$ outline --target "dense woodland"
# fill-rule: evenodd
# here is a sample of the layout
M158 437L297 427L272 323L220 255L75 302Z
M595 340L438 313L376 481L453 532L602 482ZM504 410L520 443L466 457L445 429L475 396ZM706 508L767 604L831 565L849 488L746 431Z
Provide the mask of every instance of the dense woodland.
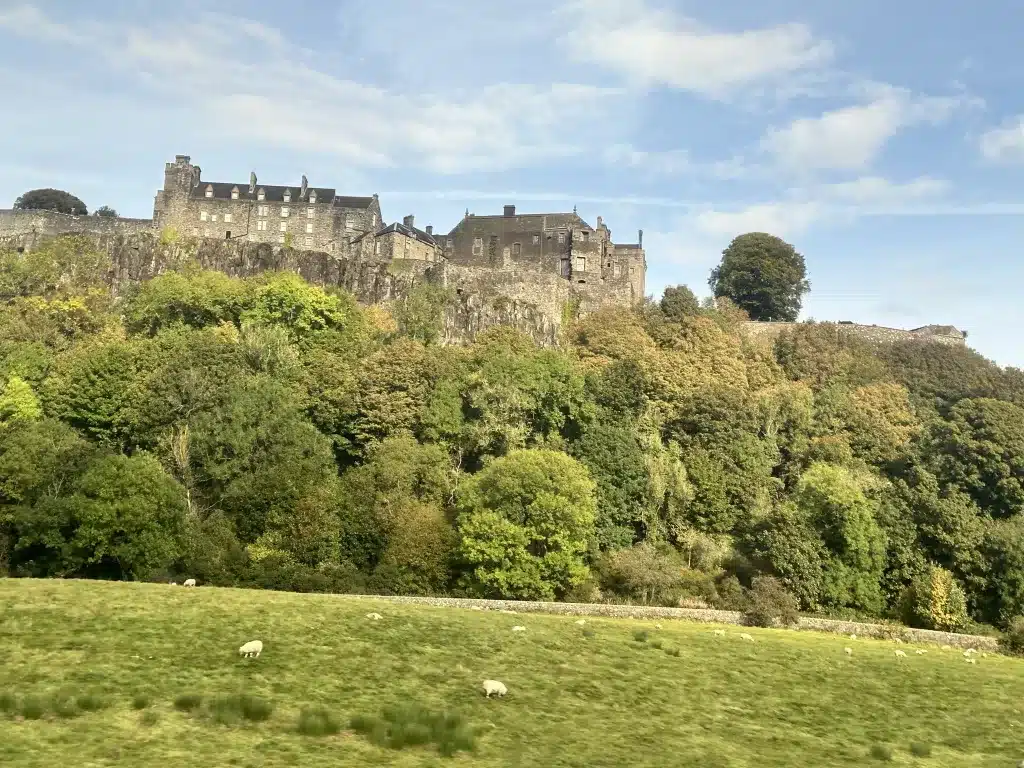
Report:
M755 578L775 576L806 612L899 618L919 626L958 629L1005 625L1024 612L1024 372L1000 368L966 348L916 342L873 347L832 324L807 322L773 341L745 339L737 330L745 312L726 301L701 303L683 286L636 309L607 309L567 324L561 349L543 349L509 328L492 328L467 347L438 346L447 293L427 283L391 306L361 307L346 293L318 288L289 273L241 280L197 269L165 274L115 298L106 286L107 258L71 237L28 254L0 253L0 570L14 576L171 580L191 576L203 583L312 591L400 593L742 607Z

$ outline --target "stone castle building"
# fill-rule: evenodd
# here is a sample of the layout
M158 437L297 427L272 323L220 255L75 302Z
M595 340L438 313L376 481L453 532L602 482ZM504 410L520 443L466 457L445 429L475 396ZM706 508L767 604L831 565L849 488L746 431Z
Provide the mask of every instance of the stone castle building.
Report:
M615 244L601 217L594 228L574 212L570 213L518 214L514 205L505 206L503 214L477 216L469 213L446 235L416 228L411 214L400 223L385 224L378 196L340 196L334 188L309 187L305 176L297 186L261 185L254 173L246 183L203 181L200 166L193 165L189 156L179 155L165 166L163 187L155 194L153 227L193 238L210 238L274 244L351 259L445 262L470 269L539 272L555 275L602 304L608 300L629 305L641 301L645 294L646 259L642 246L642 231L636 244Z

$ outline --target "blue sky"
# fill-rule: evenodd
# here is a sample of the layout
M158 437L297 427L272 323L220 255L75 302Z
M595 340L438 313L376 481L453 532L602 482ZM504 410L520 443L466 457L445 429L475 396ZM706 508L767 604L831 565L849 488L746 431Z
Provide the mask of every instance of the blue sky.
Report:
M222 0L212 14L209 3L132 0L0 0L0 85L5 109L0 131L0 207L29 188L47 186L69 189L93 207L112 205L124 215L149 217L164 162L189 153L209 180L246 180L251 169L266 183L297 183L301 176L349 195L379 193L387 220L415 213L417 224L447 232L467 209L484 215L513 202L523 211L578 210L592 225L601 214L619 242L633 242L643 228L650 293L680 282L705 295L707 275L732 237L747 231L770 231L793 243L806 259L812 288L802 316L909 328L937 322L966 329L972 346L1002 365L1024 366L1022 305L1024 221L1024 101L1019 38L1024 18L1015 0L992 0L974 8L948 0L862 0L856 4L786 0L523 0L501 3L476 0Z

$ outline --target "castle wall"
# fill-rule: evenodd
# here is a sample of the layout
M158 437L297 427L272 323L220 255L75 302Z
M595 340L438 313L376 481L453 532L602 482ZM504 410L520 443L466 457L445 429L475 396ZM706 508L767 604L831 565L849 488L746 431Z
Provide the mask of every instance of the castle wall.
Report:
M439 238L444 248L445 257L451 262L467 266L500 268L514 262L522 267L561 273L570 257L572 244L567 229L555 230L538 228L535 223L536 216L522 217L471 217L465 219L455 231Z
M398 232L389 232L374 238L366 238L371 242L375 241L375 249L374 256L383 260L389 261L397 259L403 259L426 262L435 262L441 259L440 255L435 247L417 238L408 236Z
M946 333L937 333L924 329L917 331L890 328L874 325L865 325L849 323L832 323L839 333L849 333L872 343L889 344L904 341L927 341L953 345L966 345L965 336ZM788 322L766 322L748 321L743 324L742 330L747 335L756 338L776 338L784 331L803 324Z
M148 219L139 219L92 216L73 216L52 211L38 210L18 210L2 209L0 213L0 237L10 242L17 241L14 245L30 250L40 238L64 234L125 235L154 232L153 220Z

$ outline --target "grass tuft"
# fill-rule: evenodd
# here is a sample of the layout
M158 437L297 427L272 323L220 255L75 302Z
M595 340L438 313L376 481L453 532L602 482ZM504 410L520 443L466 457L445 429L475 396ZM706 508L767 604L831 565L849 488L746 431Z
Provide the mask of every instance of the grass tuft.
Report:
M633 638L636 642L640 643L644 643L648 641L649 634L647 630L636 630L633 634Z
M350 722L350 728L378 746L397 750L434 744L442 755L450 757L460 751L472 752L476 745L476 734L464 717L458 713L434 712L418 704L406 704L401 706L384 708L380 716L356 715Z
M592 629L588 628L584 628L582 632L583 636L588 639L592 639L596 636L596 632Z
M51 708L53 712L58 718L65 719L70 719L76 717L81 714L81 710L72 696L63 693L59 693L54 695L51 701Z
M7 714L12 714L16 712L18 703L17 698L14 694L8 691L2 691L0 694L0 712Z
M38 720L44 717L47 710L46 703L42 698L35 696L27 696L22 699L18 710L20 715L27 720Z
M78 707L84 712L95 712L103 709L107 707L107 700L96 694L84 694L77 697L76 702Z
M178 710L184 712L192 712L196 710L202 705L203 698L200 694L181 694L174 699L174 707Z
M926 758L931 756L932 752L932 747L928 744L919 742L915 742L910 745L910 751L915 757Z
M142 713L140 720L141 723L146 726L152 726L159 722L160 717L158 712L152 709L148 709Z
M869 751L872 758L882 761L892 761L893 757L893 751L890 746L882 744L874 744Z
M665 651L666 654L675 657L680 657L681 653L680 649L676 648L666 648Z
M150 697L146 694L135 694L132 699L131 705L134 710L142 710L148 708L151 703Z
M256 696L247 694L236 694L218 698L210 704L210 710L214 721L221 724L230 725L246 720L253 722L261 722L267 720L274 711L274 703Z
M341 729L340 723L331 712L323 708L305 708L300 713L297 725L297 731L301 734L308 736L324 736L337 734Z

